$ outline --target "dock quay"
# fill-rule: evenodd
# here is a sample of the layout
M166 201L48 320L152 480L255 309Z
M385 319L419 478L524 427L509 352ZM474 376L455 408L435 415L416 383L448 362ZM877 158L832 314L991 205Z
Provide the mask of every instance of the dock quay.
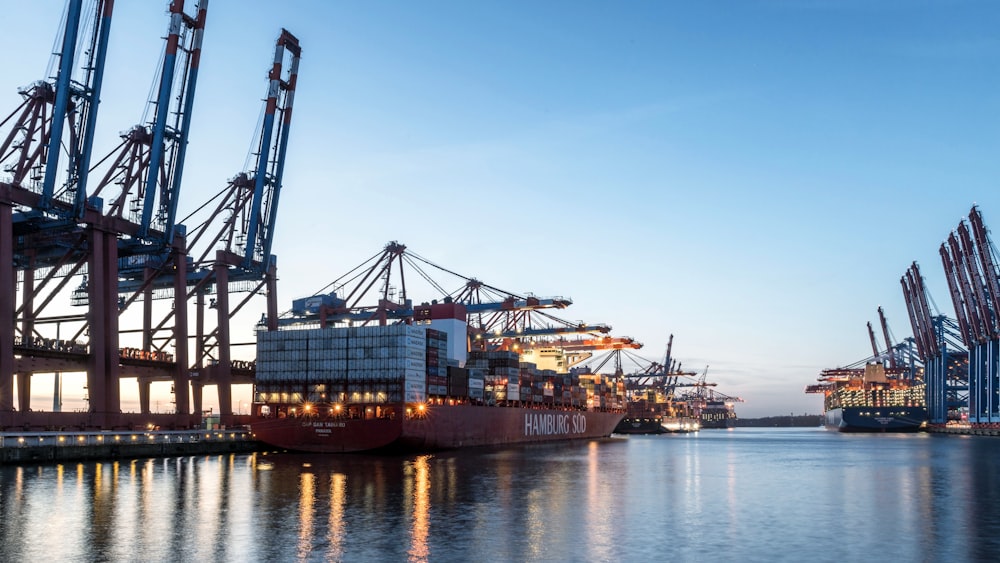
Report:
M261 446L247 429L235 429L148 431L86 431L68 432L50 431L0 432L0 464L44 463L51 462L122 459L131 458L252 452L258 450Z
M970 424L950 424L946 425L929 425L925 430L930 433L953 435L980 436L991 436L995 437L1000 436L1000 427L984 427L980 425L974 426Z

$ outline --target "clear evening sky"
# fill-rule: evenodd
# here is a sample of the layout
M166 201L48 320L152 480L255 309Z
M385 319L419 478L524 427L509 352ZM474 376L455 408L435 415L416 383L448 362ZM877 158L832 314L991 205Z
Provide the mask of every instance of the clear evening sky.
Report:
M468 2L460 1L210 1L181 206L192 210L244 168L266 87L265 78L281 26L299 37L303 50L276 240L281 307L324 286L395 240L442 266L517 293L570 296L575 304L559 317L613 325L613 334L644 341L643 357L662 358L669 333L675 334L674 355L688 369L707 372L720 391L746 399L736 410L742 417L822 411L820 397L802 392L822 369L851 363L871 354L866 325L883 305L896 342L911 334L899 281L911 262L918 261L940 312L954 317L937 249L975 202L989 227L1000 225L1000 146L1000 4L987 0L832 0ZM120 132L141 121L167 28L166 1L117 0L94 157L110 152ZM5 2L0 110L6 116L18 103L17 89L45 76L63 2ZM251 320L234 337L249 339Z

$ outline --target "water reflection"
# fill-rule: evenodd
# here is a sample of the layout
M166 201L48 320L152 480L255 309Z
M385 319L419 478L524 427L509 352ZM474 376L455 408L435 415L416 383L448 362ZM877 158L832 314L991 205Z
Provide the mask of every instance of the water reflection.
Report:
M597 561L719 558L742 560L783 559L860 560L891 542L899 560L990 560L999 552L1000 455L993 440L754 433L703 434L699 438L657 437L500 450L461 451L419 456L297 456L204 456L123 462L0 468L0 559L75 561L126 560L304 561L575 560Z
M342 473L332 473L330 477L330 514L328 520L327 540L329 545L326 560L331 561L339 561L343 559L345 554L343 547L346 533L345 524L345 504L347 500L346 488L347 476Z
M305 470L300 476L300 481L299 488L300 492L299 509L299 539L297 552L300 561L307 559L312 548L313 536L313 518L315 497L314 474Z
M596 538L605 537L613 533L613 523L609 517L607 506L609 498L605 489L611 483L603 481L600 469L599 442L590 442L587 446L586 471L583 477L587 487L586 532L588 536ZM605 561L611 560L612 554L608 549L608 544L601 542L595 545L594 555L597 559Z
M430 503L430 474L429 462L431 455L418 456L412 463L411 470L407 472L408 476L407 496L412 497L412 516L411 543L408 553L410 562L424 562L428 560L429 552L428 544Z

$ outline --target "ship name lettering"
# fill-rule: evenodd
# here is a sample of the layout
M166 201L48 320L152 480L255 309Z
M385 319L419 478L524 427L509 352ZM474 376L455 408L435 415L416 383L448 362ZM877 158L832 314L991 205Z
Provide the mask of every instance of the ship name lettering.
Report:
M346 422L315 422L309 421L302 423L302 427L309 428L309 427L316 428L342 428L346 427Z
M525 436L538 436L577 433L582 433L585 429L586 423L585 419L581 420L582 416L561 415L548 413L525 413Z

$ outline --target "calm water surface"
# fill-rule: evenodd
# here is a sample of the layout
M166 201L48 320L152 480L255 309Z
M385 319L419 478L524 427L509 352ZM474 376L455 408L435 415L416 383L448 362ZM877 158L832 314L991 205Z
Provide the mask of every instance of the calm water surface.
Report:
M920 435L844 435L817 429L741 429L672 436L640 436L579 443L391 457L290 455L236 455L0 468L0 561L97 561L705 561L1000 561L1000 439Z

